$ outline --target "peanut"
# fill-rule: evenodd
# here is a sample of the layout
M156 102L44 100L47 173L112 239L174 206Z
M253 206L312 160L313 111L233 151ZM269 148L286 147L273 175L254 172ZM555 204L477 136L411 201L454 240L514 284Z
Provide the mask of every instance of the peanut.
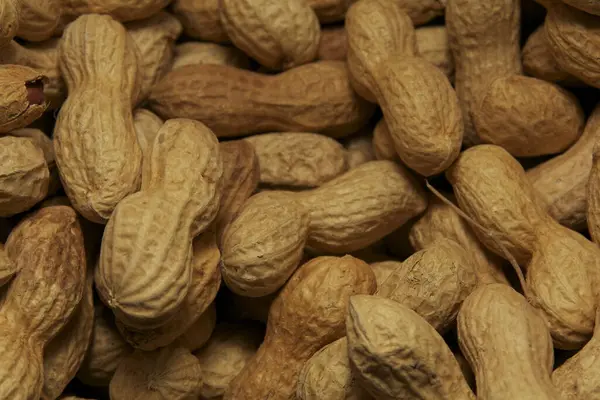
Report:
M373 145L374 151L378 160L383 160L400 161L397 153L394 147L394 143L386 123L384 119L381 119L376 125L374 129L373 136Z
M63 0L50 0L46 1L32 0L20 0L21 6L17 31L17 36L29 41L42 41L50 38L59 26L63 8Z
M201 367L199 361L187 349L173 345L150 352L143 352L138 350L126 357L119 365L110 383L110 399L115 400L125 399L130 400L183 400L197 398L201 387Z
M179 344L193 352L202 348L208 341L212 335L216 325L217 316L215 303L213 301L202 315L192 323L183 335L182 335L177 339Z
M563 2L571 6L579 9L588 13L596 15L600 15L600 7L595 1L591 0L563 0Z
M241 324L219 323L207 344L194 354L198 359L202 368L201 375L202 384L199 398L208 400L221 398L234 378L244 367L250 358L255 354L263 339L263 332L254 324Z
M149 351L166 346L185 333L205 312L214 300L221 283L221 275L219 270L220 254L216 244L215 232L208 231L195 238L193 243L189 289L185 298L174 316L164 324L154 329L148 330L131 328L117 320L117 327L122 335L134 348Z
M287 69L310 62L316 59L320 37L320 26L316 14L305 0L288 0L284 2L270 2L266 0L221 0L219 9L221 22L230 39L235 45L264 66L273 69ZM260 12L261 18L255 18Z
M455 87L461 106L465 126L464 141L466 147L481 143L477 135L473 121L472 111L482 91L496 78L514 75L520 75L522 71L519 40L520 36L520 0L491 0L483 2L478 0L448 0L446 11L446 23L450 45L455 64Z
M119 21L125 22L137 20L142 20L150 17L158 12L169 4L170 0L67 0L63 0L64 14L70 16L77 16L90 13L107 14Z
M222 166L217 140L212 132L200 122L181 119L174 119L166 122L159 131L153 143L148 162L144 167L142 191L126 198L119 203L104 232L99 267L96 271L96 287L103 302L111 308L121 322L132 328L146 330L157 328L173 317L185 299L190 286L192 243L193 238L206 230L215 217L219 206Z
M395 1L400 7L406 11L415 26L425 24L435 18L444 14L447 0L398 0L400 1Z
M588 119L582 135L576 143L565 152L526 171L527 176L533 187L547 206L548 213L561 224L575 230L585 229L588 210L588 182L592 168L594 144L600 137L600 107L596 107Z
M538 399L562 399L550 379L554 357L551 338L543 318L524 298L506 284L491 284L479 288L465 300L458 317L458 336L461 349L474 371L476 379L478 397L489 399L524 398Z
M330 28L322 28L317 58L321 60L330 60L345 61L347 56L347 47L348 47L346 31L344 27L332 27Z
M235 47L225 46L212 43L192 42L186 42L175 47L175 54L172 66L172 70L188 65L209 64L226 65L242 69L248 69L250 65L249 59L245 54Z
M317 187L347 171L346 155L343 146L336 141L323 135L307 133L289 133L271 133L252 136L245 139L253 145L259 161L260 171L260 183L268 185L294 187Z
M80 368L77 373L77 378L86 384L92 386L108 386L113 375L119 363L133 350L118 332L115 324L114 317L110 311L101 304L96 303L94 311L94 321L91 340L86 354Z
M305 0L315 12L321 23L328 23L342 21L350 4L357 0Z
M149 162L148 158L155 138L158 132L164 123L162 119L150 111L145 109L136 109L133 115L134 125L139 145L143 155L144 163Z
M355 168L367 162L376 160L374 149L372 144L373 140L372 134L363 134L363 135L352 137L345 141L344 146L346 149L346 160L349 169Z
M340 257L318 257L301 266L287 283L270 308L265 339L262 345L231 384L224 396L224 400L245 398L250 399L293 398L301 369L306 361L317 351L325 345L343 336L344 332L344 321L350 296L354 294L372 293L375 289L375 278L367 264L350 256ZM275 361L286 359L286 369L281 369Z
M57 164L65 190L75 209L92 222L106 223L118 202L140 188L142 154L135 135L132 113L132 105L138 96L140 84L137 68L137 53L135 45L122 25L106 15L91 14L82 16L68 26L59 47L59 64L70 94L59 112L54 133L54 144Z
M13 130L25 127L40 117L46 109L48 105L44 98L43 87L48 78L31 68L18 65L0 65L0 87L3 93L2 99L0 101L0 134L9 132Z
M559 66L564 70L589 85L595 87L600 87L600 64L595 56L600 47L600 36L597 28L599 16L591 15L567 5L560 1L550 0L547 6L548 13L544 26L546 35L551 52Z
M53 339L67 323L82 297L85 284L85 253L82 235L76 214L71 208L63 206L55 206L42 209L24 219L12 232L6 244L6 248L19 273L8 289L0 309L1 324L0 347L2 356L0 371L0 398L20 400L25 399L39 399L42 393L44 378L43 354L45 345Z
M223 26L219 17L219 6L220 0L175 0L173 4L173 10L175 14L180 20L183 25L186 36L205 41L215 42L219 43L228 42L229 38Z
M361 99L352 91L345 66L342 62L322 61L298 67L274 76L266 75L219 65L203 65L183 67L169 73L154 88L149 99L150 106L158 115L166 119L182 117L200 120L213 130L218 137L229 137L268 131L320 132L335 137L347 135L356 131L366 123L374 111L374 107Z
M454 61L450 50L446 26L427 26L421 27L415 30L417 47L417 53L423 58L441 70L452 82L454 78Z
M548 321L550 332L557 348L574 349L581 347L591 336L595 318L596 300L593 290L600 250L581 235L560 225L549 216L537 198L521 166L504 150L499 147L490 145L480 145L463 152L455 164L446 174L453 188L461 209L478 224L474 229L480 240L491 250L504 257L513 257L527 272L527 298L533 305L541 310Z
M3 244L0 243L0 287L1 287L8 283L17 272L16 266L10 259L5 249Z
M137 100L141 101L145 99L154 85L169 71L174 57L174 46L175 41L181 33L182 29L181 23L173 16L166 12L162 11L146 20L132 22L126 25L128 32L135 43L140 53L140 62L139 66L142 79L140 94Z
M13 38L16 35L19 28L21 8L21 0L9 0L3 2L0 6L0 48L4 48Z
M0 181L0 216L11 216L29 209L45 198L48 192L50 173L42 149L35 145L33 141L27 138L7 136L0 138Z
M483 142L499 145L516 157L528 157L559 153L571 146L580 137L584 124L584 114L576 97L567 91L554 84L533 78L521 76L511 76L497 78L491 82L486 90L479 94L478 102L471 110L474 123L479 137Z
M378 296L356 295L351 297L346 324L348 337L348 352L351 364L361 385L377 399L420 398L455 399L475 399L454 356L442 338L427 322L411 309L399 303ZM385 370L393 373L380 373Z

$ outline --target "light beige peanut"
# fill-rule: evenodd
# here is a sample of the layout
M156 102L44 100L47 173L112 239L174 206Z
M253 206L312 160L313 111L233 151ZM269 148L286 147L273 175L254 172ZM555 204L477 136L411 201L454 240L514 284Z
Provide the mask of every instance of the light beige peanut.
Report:
M502 284L491 284L479 288L465 300L458 317L458 336L461 349L473 369L476 379L478 397L492 400L511 398L563 399L552 383L550 377L554 360L552 341L544 320L537 310L530 306L526 299L510 287Z
M43 90L44 84L47 80L46 76L31 68L18 65L0 65L0 88L3 94L0 104L0 134L9 132L13 130L25 127L39 118L46 109L48 105L45 99Z
M441 336L427 322L411 309L397 302L377 296L356 295L351 297L346 324L348 337L348 352L351 364L361 385L377 399L420 398L455 399L476 399L470 389L455 358ZM380 370L393 371L393 373L381 374Z
M45 198L48 192L50 173L43 151L32 140L22 137L5 136L0 138L0 181L0 216L4 217L14 215L29 209Z
M521 74L522 70L520 52L520 0L493 0L482 2L478 0L449 0L446 9L446 23L450 45L455 64L455 85L457 94L460 101L465 125L464 143L468 146L480 143L473 123L472 110L477 102L480 94L490 82L497 78Z
M42 391L42 399L57 399L64 390L69 382L74 378L82 363L90 343L94 321L93 286L93 268L88 268L84 290L82 299L73 313L69 321L55 337L45 346L43 359L44 367L44 383Z
M54 110L59 108L66 98L67 92L58 64L58 51L59 39L50 39L40 43L31 43L24 45L12 41L3 48L0 54L0 63L5 64L16 64L26 66L34 69L40 72L46 77L43 88L44 97L47 103L48 109Z
M8 255L3 244L0 243L0 287L8 283L17 272L16 267L17 267L8 256Z
M432 196L429 202L429 207L419 220L410 228L409 239L411 246L417 251L426 249L440 240L449 239L460 245L471 259L471 264L477 277L478 284L503 283L509 284L503 271L503 263L502 259L485 248L480 242L468 223L449 205Z
M555 347L566 349L579 349L591 336L595 318L596 302L593 286L597 278L597 263L600 256L600 250L581 235L560 225L550 217L537 197L520 164L499 146L481 145L463 152L453 167L447 171L447 177L452 185L460 207L477 224L474 229L479 238L487 247L498 255L516 260L527 272L526 289L528 300L545 315Z
M4 48L13 38L16 35L19 28L21 8L21 0L9 0L2 3L0 7L0 48Z
M355 132L365 124L374 111L373 106L358 97L351 88L344 63L335 61L321 61L294 68L273 76L242 70L227 66L217 65L186 66L171 72L153 89L149 101L152 110L165 119L182 117L200 120L213 130L218 137L229 137L269 131L289 131L322 133L336 138Z
M133 115L134 123L137 139L143 154L144 163L149 162L148 158L151 150L153 141L164 122L162 119L150 111L142 108L135 110Z
M216 235L214 231L208 231L194 238L192 248L191 273L188 291L185 298L175 314L165 323L153 329L140 329L130 328L120 321L116 321L117 327L124 338L135 348L148 351L169 345L186 332L203 315L213 302L221 283L221 276L219 268L220 253L216 243Z
M138 96L140 85L137 63L137 51L133 42L122 25L106 15L91 14L80 17L66 29L59 48L59 64L70 94L59 112L54 133L54 142L56 161L65 190L75 209L88 219L97 223L106 223L118 202L139 189L141 176L142 154L136 138L132 114L132 106Z
M137 350L122 360L117 369L110 383L109 390L111 399L118 400L122 399L133 400L184 400L197 398L200 392L201 382L201 367L198 359L191 354L189 350L179 346L173 345L158 349L152 352L145 352Z
M454 77L454 62L452 54L450 50L447 30L445 26L428 26L415 29L417 48L417 53L426 60L437 67L452 81Z
M217 319L216 305L214 301L208 307L188 328L177 340L180 345L188 349L192 352L199 350L206 344L211 337L215 328Z
M146 19L157 13L168 5L171 0L67 0L63 2L63 11L66 16L78 16L91 13L106 14L119 21L125 22Z
M222 242L222 236L226 228L237 214L240 210L246 201L254 192L258 186L260 175L260 170L256 153L253 146L249 143L243 140L235 140L232 141L218 143L223 161L223 186L221 192L221 199L218 213L215 222L217 229L217 239L220 246Z
M77 378L81 381L90 386L108 386L113 375L118 365L133 349L122 337L119 333L116 327L113 315L110 310L101 304L96 303L94 313L94 321L91 340L86 354L80 368L77 373Z
M497 78L491 82L486 90L480 93L477 104L471 110L474 123L479 137L483 142L499 145L516 157L529 157L560 153L576 142L582 132L585 121L584 113L576 97L564 89L552 83L534 78L522 76L511 76Z
M371 161L363 164L313 190L302 192L295 195L309 211L309 225L307 247L315 252L336 253L345 253L362 249L378 241L426 209L427 201L425 193L407 170L391 161Z
M245 139L253 145L258 158L260 169L260 183L273 186L296 187L317 187L343 173L347 170L346 155L343 146L333 139L320 134L286 132L288 133L270 133L252 136Z
M105 229L100 257L99 267L96 271L96 287L101 298L113 311L121 322L132 328L146 330L157 328L174 316L185 300L190 286L192 239L207 229L216 216L219 206L222 171L222 164L217 139L208 127L197 121L173 118L163 125L154 140L148 162L144 166L144 174L141 192L132 195L120 202Z
M243 206L224 232L221 246L223 254L221 269L223 279L230 290L237 294L250 297L260 297L273 293L281 287L295 271L301 261L309 230L309 214L300 201L285 192L268 192L253 195Z
M135 43L140 53L140 62L139 67L142 78L141 88L138 101L143 101L147 96L154 85L170 70L174 55L175 40L178 38L182 31L182 25L174 16L166 12L162 11L146 20L132 22L126 25L127 30Z
M332 60L345 61L347 56L347 49L348 47L346 31L344 27L339 27L325 27L321 29L321 34L317 58L321 60Z
M367 162L376 160L374 149L372 144L373 140L373 134L363 134L363 135L352 137L345 141L344 146L346 149L346 159L349 170Z
M250 358L255 354L263 339L263 331L254 323L235 324L222 322L218 324L206 346L194 353L201 365L201 376L202 384L200 394L200 399L205 400L220 399L228 388L230 383L244 367Z
M544 26L547 40L553 56L561 69L593 87L600 87L600 64L595 56L600 46L600 35L597 28L599 16L589 14L567 5L560 1L550 0L546 5L548 11Z
M42 41L50 38L59 26L61 17L63 10L63 0L50 0L46 1L32 0L20 0L20 6L19 21L16 35L29 41Z
M377 100L382 110L395 148L400 158L408 167L425 176L435 175L444 171L458 155L463 140L463 122L458 99L448 79L441 70L422 58L414 57L417 53L416 38L413 26L405 12L397 4L380 0L361 0L349 9L346 24L349 45L348 64L352 84L359 94L372 101Z
M320 37L320 26L316 15L306 0L289 0L285 2L270 2L266 0L220 0L219 7L221 23L233 43L240 49L266 67L273 69L287 69L310 62L316 59ZM256 19L257 14L262 17Z
M563 70L558 64L552 54L546 35L544 26L541 26L529 36L525 45L522 50L522 55L523 71L528 75L540 79L561 84L565 86L581 86L582 84L579 80Z
M213 43L195 42L185 42L175 47L175 54L171 69L176 69L188 65L208 64L227 65L243 69L248 69L250 65L249 59L245 54L235 47L221 45Z
M372 272L367 264L350 256L338 257L318 257L301 266L287 283L270 308L265 339L255 355L249 360L244 368L233 381L224 395L224 399L257 398L291 398L295 393L299 375L304 364L319 349L344 335L344 320L346 316L349 297L355 294L369 294L376 290L376 283ZM286 369L281 369L275 361L286 359Z
M582 135L577 142L565 152L526 171L527 176L532 185L546 205L548 213L561 224L575 230L583 230L586 226L588 207L588 182L592 168L594 144L600 137L600 107L596 107L588 119Z
M186 35L196 39L219 43L228 42L229 38L221 22L219 15L219 6L220 0L175 0L173 4L173 11L183 24L184 30Z
M19 273L8 289L0 308L0 348L2 356L0 371L0 398L20 400L40 398L44 381L44 371L43 358L45 345L55 337L68 322L82 297L85 285L86 265L84 244L76 213L71 208L63 206L55 206L42 209L24 218L11 233L6 244L6 249L10 258L17 266Z

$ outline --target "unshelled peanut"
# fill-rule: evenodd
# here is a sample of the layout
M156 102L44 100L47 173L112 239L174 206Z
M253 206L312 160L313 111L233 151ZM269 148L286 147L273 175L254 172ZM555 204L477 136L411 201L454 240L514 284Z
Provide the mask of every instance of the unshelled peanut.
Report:
M13 38L16 35L19 28L21 7L21 0L6 0L0 6L0 48L4 48Z
M235 47L216 44L212 43L196 42L185 42L175 47L175 54L171 68L176 69L188 65L208 64L227 65L243 69L248 69L249 65L249 59L245 54Z

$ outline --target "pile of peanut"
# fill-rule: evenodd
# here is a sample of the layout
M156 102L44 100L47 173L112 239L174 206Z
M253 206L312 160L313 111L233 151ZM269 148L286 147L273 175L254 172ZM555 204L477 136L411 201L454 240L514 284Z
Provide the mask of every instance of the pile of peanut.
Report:
M387 0L0 0L0 400L108 399L113 400L472 400L600 400L600 95L600 0Z

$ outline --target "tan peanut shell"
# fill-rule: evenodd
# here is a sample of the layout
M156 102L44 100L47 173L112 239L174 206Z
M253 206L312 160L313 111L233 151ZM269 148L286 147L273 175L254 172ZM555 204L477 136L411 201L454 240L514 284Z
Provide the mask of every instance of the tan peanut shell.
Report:
M153 329L148 330L131 328L119 321L116 322L118 329L127 342L135 348L148 351L169 345L188 330L210 306L214 299L220 286L221 278L219 267L220 253L217 247L215 232L208 231L195 238L193 243L189 289L185 298L173 317L164 324Z
M376 294L400 303L416 312L441 334L445 333L453 324L463 301L476 287L477 282L472 261L458 243L450 240L437 240L424 249L417 252L402 263L396 262L396 268L378 286Z
M150 111L144 108L135 110L133 115L134 121L134 126L139 145L144 157L144 162L149 162L148 158L155 138L158 132L164 123L162 119Z
M583 85L579 80L563 70L558 64L552 54L545 31L544 27L540 25L528 38L522 50L522 55L523 71L528 75L533 77L551 82L555 82L567 86L578 86Z
M228 42L229 38L221 22L219 15L219 10L220 0L175 0L173 3L173 11L183 24L185 34L190 37L204 41L215 42L219 43Z
M374 398L356 381L355 374L351 369L348 354L348 345L347 338L343 337L325 346L311 357L305 364L299 377L296 397L300 400L317 400L321 399L338 400L371 400Z
M179 346L173 345L150 352L145 352L138 350L123 359L119 365L110 383L109 390L111 400L181 400L194 399L198 397L201 385L201 366L197 358L192 355L189 350Z
M0 216L10 216L28 210L46 197L49 188L50 174L43 150L30 139L22 137L5 136L0 138L0 174Z
M363 0L353 4L348 11L345 26L347 32L348 50L347 59L351 82L354 89L363 97L373 103L377 100L375 87L377 78L376 73L378 68L385 63L392 55L400 55L413 56L417 51L415 31L413 25L405 11L395 2L383 0Z
M64 390L69 382L74 378L82 363L90 343L94 322L93 285L93 274L92 269L88 268L84 290L82 298L67 324L62 329L48 344L44 350L44 383L42 391L42 399L57 399Z
M404 167L390 161L371 161L363 164L313 190L302 192L296 195L309 212L309 226L307 247L315 251L335 253L346 253L364 248L376 242L401 226L406 222L426 209L427 205L426 195L417 182Z
M1 287L10 281L17 271L16 266L8 256L7 252L4 247L4 245L0 243L0 287Z
M207 228L216 216L219 207L222 167L217 139L207 127L198 121L179 119L171 119L163 125L154 140L148 163L145 164L142 191L128 197L119 203L104 232L99 267L96 271L96 287L103 302L109 306L123 323L135 329L152 329L164 324L174 315L185 299L190 285L192 239Z
M216 325L217 317L216 305L213 301L204 312L196 319L194 321L182 335L177 338L178 343L192 352L199 350L206 344L212 335Z
M215 221L217 229L217 239L220 246L223 234L226 228L237 214L247 200L254 192L258 185L260 177L260 170L257 156L253 146L242 139L218 143L223 163L223 184L219 209Z
M588 207L588 182L592 168L594 144L600 137L600 107L596 107L588 119L583 133L577 142L565 152L526 171L527 176L532 185L546 205L548 213L561 224L578 231L586 227Z
M21 4L21 0L6 0L0 6L0 48L4 48L13 38L17 33L20 22Z
M521 74L522 70L520 52L520 0L491 0L487 1L473 0L450 0L446 8L446 25L448 32L449 41L455 64L455 87L461 106L465 126L464 141L465 145L469 146L480 143L472 119L472 110L478 100L481 91L485 90L486 86L496 78Z
M415 26L423 25L437 17L443 15L445 10L446 4L449 0L394 0L399 6L407 12Z
M417 251L426 249L440 240L450 239L462 247L470 259L473 270L477 278L478 284L503 283L509 284L503 270L503 263L502 259L488 250L481 243L467 222L450 206L433 197L429 200L429 206L421 218L410 227L409 238L411 246Z
M221 398L234 378L244 367L250 358L255 354L263 339L263 331L254 323L235 324L222 322L218 324L209 341L203 348L194 353L201 365L201 376L202 384L199 398L208 400Z
M534 78L522 76L510 76L496 79L490 83L487 89L481 92L478 102L472 111L473 120L480 139L485 143L491 143L502 147L516 157L531 157L559 153L570 147L580 137L585 121L585 117L578 100L574 95L555 84Z
M373 146L376 157L379 160L388 160L401 162L394 146L394 142L393 141L386 123L384 119L381 119L376 125L373 132Z
M452 81L454 77L454 62L452 54L450 50L447 30L445 26L436 26L419 27L415 30L417 47L417 54L438 68Z
M599 16L589 14L569 6L560 1L552 1L548 8L547 16L544 26L547 40L554 59L562 69L589 85L600 88L600 64L594 55L600 50L600 35L597 28Z
M233 381L224 396L224 400L241 399L292 398L296 390L299 375L305 362L322 347L342 337L345 330L344 322L346 316L349 298L355 294L369 294L375 291L376 283L372 272L367 264L350 256L338 257L318 257L301 266L286 284L273 303L270 309L265 339L257 352ZM286 369L280 368L275 360L286 359Z
M344 146L346 149L346 160L349 170L367 162L376 160L374 149L372 144L373 140L372 134L363 134L363 135L352 137L345 141Z
M54 133L54 141L57 164L65 190L75 209L92 222L106 223L118 202L139 189L141 173L142 154L136 138L132 114L132 105L138 96L140 86L137 63L137 51L133 42L122 25L106 15L91 14L82 16L68 26L59 46L59 64L70 94L59 112Z
M67 95L67 91L58 66L58 46L61 39L50 39L43 42L37 43L31 43L24 45L12 41L2 48L0 55L0 63L5 64L16 64L26 66L34 69L42 74L46 77L43 88L44 96L47 103L48 109L57 109L64 101Z
M60 21L63 10L63 0L50 0L46 1L32 0L19 0L20 6L19 21L17 31L17 36L29 41L42 41L50 38L59 26Z
M308 133L285 132L287 133L270 133L251 136L245 139L253 145L259 161L260 171L260 183L275 186L298 187L316 187L340 175L347 170L346 155L343 146L335 140L323 135Z
M347 56L347 51L348 47L346 31L344 27L336 27L322 28L317 57L320 60L332 60L345 61Z
M419 398L454 399L475 399L454 356L440 335L427 322L411 309L397 302L377 296L357 295L351 297L346 324L348 337L348 351L351 365L361 385L377 399ZM389 371L392 373L380 373L380 371Z
M80 368L77 373L77 378L87 385L94 386L108 386L113 375L118 365L124 357L134 350L122 337L119 333L116 327L113 315L110 310L99 303L95 304L93 329L89 347Z
M249 68L249 59L245 54L235 47L221 45L213 43L197 42L186 42L175 46L175 54L171 68L173 70L188 65L210 64L227 65L243 69Z
M313 61L317 55L320 37L320 26L316 15L306 0L288 0L284 2L272 2L265 0L220 0L219 9L221 22L230 39L235 45L264 66L273 69L287 69Z
M285 192L268 192L257 193L246 201L236 217L229 225L224 233L221 247L223 252L221 270L224 282L230 290L237 294L249 297L260 297L273 293L281 287L295 271L301 261L309 227L309 214L301 202Z
M600 243L600 146L598 140L595 141L593 145L592 164L587 186L587 223L590 235L592 239L596 244Z
M346 12L349 7L355 0L305 0L308 4L315 12L320 22L324 24L327 23L335 22L344 20Z
M145 99L154 85L169 71L173 60L175 41L181 33L183 28L181 24L177 18L167 12L161 11L150 18L140 21L135 21L126 25L127 30L135 43L140 53L140 58L139 69L142 76L142 81L140 93L138 100L140 101Z
M0 89L3 95L0 101L0 133L6 133L16 129L25 127L39 118L46 109L48 105L45 99L43 91L44 84L47 80L46 76L31 68L18 65L0 65Z
M146 19L157 13L168 5L171 0L67 0L63 6L64 13L68 16L77 16L90 13L107 14L119 21L125 22Z
M473 369L476 379L478 397L492 400L511 398L562 399L550 379L554 357L551 338L544 320L534 308L529 305L526 299L510 287L502 284L491 284L479 288L465 300L458 317L458 336L461 349Z
M153 88L149 101L151 108L160 116L166 119L183 117L202 121L220 137L229 137L269 131L319 132L336 137L347 135L356 131L364 125L373 113L374 108L355 94L350 85L344 63L335 61L321 61L299 67L271 76L220 65L186 66L171 72Z
M82 297L85 285L86 267L85 252L82 234L76 214L71 208L63 206L45 207L26 217L13 229L5 246L9 256L17 266L19 273L8 289L0 308L0 383L0 398L20 400L40 398L44 381L43 354L45 345L53 339L67 323Z

